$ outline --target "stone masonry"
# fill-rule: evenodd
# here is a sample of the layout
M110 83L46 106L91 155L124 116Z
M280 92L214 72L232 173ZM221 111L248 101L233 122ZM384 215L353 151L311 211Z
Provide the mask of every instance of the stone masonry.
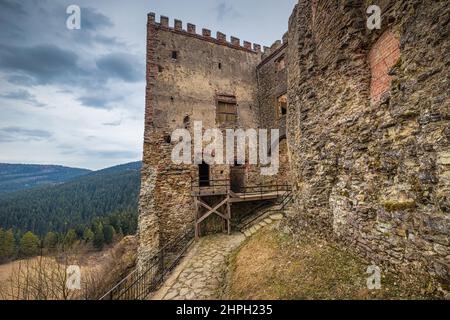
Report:
M215 38L207 28L197 35L195 25L188 23L185 31L180 20L169 26L169 18L163 17L157 22L153 13L148 15L146 116L139 227L140 245L138 258L141 265L164 244L174 239L193 223L195 207L190 193L191 181L199 180L199 168L194 165L174 165L169 158L175 142L170 139L171 132L178 128L192 129L193 121L202 120L205 128L219 127L219 103L234 103L236 110L235 128L279 128L282 133L280 148L281 167L279 175L267 179L258 175L258 168L247 164L242 167L243 183L250 184L278 181L291 184L294 195L294 203L285 223L295 232L303 228L310 228L326 236L335 237L369 260L397 267L422 267L448 284L450 277L450 50L450 8L447 1L380 0L377 4L382 8L381 30L368 30L366 8L373 3L365 0L299 0L288 22L288 32L270 47L265 47L230 37L218 31ZM209 178L216 179L229 177L233 165L209 167Z
M140 267L164 245L175 240L192 226L196 214L194 200L191 194L191 182L199 182L200 169L198 165L175 165L171 159L171 152L177 141L171 141L171 134L175 129L188 129L193 137L193 123L201 120L204 128L256 129L260 127L257 78L256 69L262 58L270 58L270 53L268 49L262 54L261 46L233 37L228 42L226 35L218 31L214 38L209 29L203 29L199 35L194 24L189 23L185 31L180 20L176 19L171 27L168 18L162 15L158 23L153 12L148 15L146 112L145 121L144 147L139 225L140 244L138 258ZM266 180L260 176L259 167L247 163L239 167L242 177L239 182L244 185L255 185ZM207 169L210 180L229 179L233 165L215 165ZM232 124L220 123L219 110L220 103L225 103L236 108L236 116ZM203 223L203 234L221 229L220 222L215 215ZM239 205L233 205L234 215L240 211ZM281 150L286 153L286 142ZM218 199L209 199L212 205ZM271 49L276 50L278 42ZM284 161L283 165L285 169L288 163ZM269 179L276 180L278 175ZM274 123L270 129L278 126ZM231 114L226 114L227 121Z
M292 227L313 228L324 234L334 235L358 252L377 263L385 262L397 266L412 264L422 266L445 281L449 281L450 271L450 164L450 86L449 29L450 9L446 1L378 1L382 11L382 29L370 31L366 26L366 9L371 3L367 1L302 1L296 7L289 21L288 72L288 90L289 100L287 128L296 208L290 219Z

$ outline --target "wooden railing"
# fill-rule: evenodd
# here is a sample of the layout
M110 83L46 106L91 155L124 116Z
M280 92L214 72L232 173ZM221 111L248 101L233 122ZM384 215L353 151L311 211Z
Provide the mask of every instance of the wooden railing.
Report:
M230 190L230 179L202 180L195 180L191 178L191 191L193 195L201 196L202 195L227 195Z
M191 177L191 188L192 194L196 196L209 195L225 195L230 193L239 194L239 198L245 199L250 196L253 197L256 195L260 195L262 200L267 193L275 193L279 196L284 195L284 193L291 191L291 188L289 184L282 184L278 183L270 184L265 185L263 184L248 186L232 186L229 179L198 180L192 179Z

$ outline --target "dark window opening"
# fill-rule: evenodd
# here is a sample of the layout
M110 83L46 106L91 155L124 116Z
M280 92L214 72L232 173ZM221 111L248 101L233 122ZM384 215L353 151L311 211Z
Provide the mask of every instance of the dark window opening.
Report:
M169 144L171 143L171 137L172 136L168 135L164 137L165 142Z
M170 98L171 102L174 102L174 97L172 95Z
M218 67L221 71L222 67L222 64L220 63L218 63Z
M287 95L285 94L278 98L277 105L277 111L278 117L281 117L286 115L287 113Z
M183 124L185 129L189 129L188 128L190 125L190 117L187 115L186 115L183 120Z
M199 186L201 187L205 187L210 186L210 169L209 165L203 162L203 163L198 166L199 180Z
M172 56L171 54L172 58L172 59L176 60L178 57L178 52L176 51L172 51Z
M163 72L163 67L159 65L158 66L158 71L159 73Z

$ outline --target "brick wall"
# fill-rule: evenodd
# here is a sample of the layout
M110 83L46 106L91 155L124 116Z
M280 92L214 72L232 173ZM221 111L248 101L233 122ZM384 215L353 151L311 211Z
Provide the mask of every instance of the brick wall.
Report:
M379 102L383 94L389 91L391 85L392 77L388 74L400 57L400 47L399 40L390 30L383 33L383 34L373 46L368 57L371 70L371 99L373 103Z

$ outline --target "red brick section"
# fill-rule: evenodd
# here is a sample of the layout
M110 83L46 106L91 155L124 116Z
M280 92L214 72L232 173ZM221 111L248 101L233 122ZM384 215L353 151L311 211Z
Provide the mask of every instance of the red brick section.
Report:
M383 94L389 91L392 79L392 78L388 73L398 60L400 56L400 50L399 41L391 31L386 31L377 41L373 46L369 54L369 63L370 65L372 78L371 83L371 101L375 103L379 102Z

